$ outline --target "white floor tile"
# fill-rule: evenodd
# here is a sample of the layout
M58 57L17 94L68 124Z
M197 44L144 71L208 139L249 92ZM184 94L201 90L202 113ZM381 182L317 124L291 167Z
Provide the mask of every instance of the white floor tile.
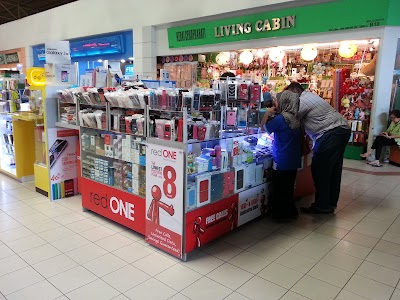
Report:
M400 257L386 253L374 250L371 252L366 259L367 261L372 262L379 265L399 271L400 271Z
M65 254L78 263L81 264L94 260L101 256L103 256L108 253L107 251L100 247L92 243L91 243L84 246L65 253Z
M232 290L206 277L202 277L202 278L198 280L188 287L181 291L182 294L193 300L198 300L211 299L220 300L225 299L228 295L232 293Z
M64 239L73 235L74 235L74 232L65 227L61 227L57 226L59 228L54 228L48 229L42 232L38 233L39 236L45 240L50 243L60 240ZM42 225L44 226L43 228L47 226L48 225Z
M107 284L103 281L99 279L85 285L67 294L67 297L71 300L83 300L88 299L105 300L109 300L114 298L120 294L119 292Z
M85 231L78 233L87 239L93 242L103 239L107 237L115 234L116 232L108 228L103 226L101 226Z
M282 248L289 249L296 245L296 244L300 242L300 240L295 238L278 232L274 232L262 240L264 242L272 244L278 246Z
M360 259L340 252L334 251L330 251L325 257L321 259L321 262L323 262L350 272L355 272L361 264L364 261Z
M310 298L307 298L291 291L289 291L279 300L307 300Z
M3 295L7 296L12 293L29 286L45 279L31 267L26 267L16 271L0 277L0 290Z
M313 300L329 299L333 299L337 296L341 289L337 287L322 281L306 275L298 282L296 284L291 290L297 293Z
M374 247L379 240L378 238L359 233L352 231L350 231L343 239L343 240L357 244L367 247L371 248Z
M249 298L245 297L246 296L240 294L236 292L233 292L233 293L229 295L229 296L224 299L227 300L249 300Z
M45 244L45 245L38 247L19 253L20 256L27 262L32 265L56 256L61 254L61 252L50 244Z
M100 226L100 224L88 219L84 219L86 220L83 220L66 225L67 228L77 233L78 233L92 229Z
M244 251L230 260L229 259L229 263L242 269L253 274L257 274L259 272L264 268L272 262L260 256L259 256L246 251Z
M222 238L222 240L234 246L242 249L246 249L257 243L260 240L256 238L248 235L244 235L239 230L234 232L233 232Z
M352 277L353 273L333 266L325 263L320 262L312 268L307 275L315 278L335 286L342 288L346 285L350 278Z
M33 232L37 234L41 233L57 228L61 226L62 225L52 219L48 219L48 220L43 221L26 225L27 228Z
M2 259L0 259L0 276L19 270L28 266L28 264L22 259L17 255L13 255Z
M95 243L104 249L110 252L114 251L131 244L135 242L130 239L126 237L121 234L117 233L117 234L112 235L96 241Z
M141 270L152 276L154 276L162 272L176 264L177 262L173 260L168 257L157 252L155 252L147 256L132 263L132 265ZM190 268L189 264L186 266ZM189 261L192 262L192 259Z
M262 257L268 260L273 261L275 260L287 251L287 249L262 241L258 242L258 243L247 249L247 251Z
M330 225L325 223L315 230L315 232L316 232L332 237L336 238L341 239L346 235L348 234L349 230L345 229L335 226Z
M395 290L391 298L389 299L394 300L400 300L400 291L399 289L395 289Z
M52 300L62 296L62 293L51 284L48 281L44 280L15 292L7 296L8 300L27 300L25 299L34 300Z
M394 243L388 241L380 240L376 245L374 248L374 250L376 250L390 254L398 256L400 256L400 244Z
M355 294L366 298L372 300L386 300L390 298L394 290L392 287L379 283L375 281L358 275L354 275L347 284L344 289Z
M294 226L290 225L289 225L279 229L278 230L278 231L289 236L299 239L303 239L313 231L309 230Z
M233 290L237 289L239 287L247 281L254 276L254 275L228 263L224 264L208 274L207 277L208 277L225 286Z
M4 245L0 245L0 259L1 259L11 256L15 254L8 246Z
M0 233L0 241L4 242L5 243L10 242L26 237L33 235L33 232L28 229L24 227L20 227L6 231Z
M284 266L276 263L272 263L269 265L260 272L259 272L258 276L271 282L288 289L292 288L294 284L296 284L304 275L304 274Z
M187 262L182 262L182 265L191 269L203 275L206 275L220 266L225 263L224 261L204 252L200 252L190 257Z
M142 245L137 242L121 248L113 252L115 255L129 263L132 263L153 253L154 253L154 249L153 251L152 248Z
M296 252L303 255L313 259L319 260L323 257L331 250L333 246L328 246L325 244L321 244L313 242L313 243L303 240L290 249L292 250L290 251Z
M90 241L83 237L77 234L76 234L68 236L62 239L57 240L51 243L52 245L61 251L65 253L78 248L86 245L90 243Z
M362 265L359 268L356 273L357 274L387 285L394 287L396 287L399 281L400 277L400 272L366 261L364 261Z
M155 276L156 279L177 291L181 291L182 290L201 278L202 275L180 264L177 264L159 274Z
M128 265L124 267L105 276L101 278L111 286L120 292L123 293L129 290L147 280L152 277L142 271L131 265Z
M59 274L52 277L48 278L48 281L54 285L58 289L65 294L96 280L97 278L96 276L81 266L79 266Z
M70 213L56 217L55 220L59 223L63 225L65 225L73 223L85 219L85 217L80 214L73 212Z
M336 299L334 300L366 300L367 298L362 297L353 293L349 292L345 290L342 290L338 295Z
M259 277L255 276L240 287L237 291L241 294L245 295L250 298L254 300L276 300L281 298L287 291L287 290L277 285L263 279Z
M18 218L18 220L19 222L27 227L27 225L45 221L50 220L49 218L41 213L38 212L36 213L25 216L22 218Z
M349 242L342 240L332 249L335 251L341 252L361 259L365 259L368 255L372 249L364 246L359 245Z
M94 274L99 277L102 277L123 267L127 265L127 263L113 254L107 254L103 256L84 264L85 269L86 268Z
M22 224L16 221L12 218L10 217L6 217L8 218L4 218L0 223L0 232L2 232L24 226Z
M222 260L227 261L231 259L243 251L243 249L234 246L223 241L220 240L218 241L206 246L203 250L205 252L218 258ZM255 247L253 246L248 249Z
M7 243L7 246L15 252L18 253L22 252L47 244L47 242L38 236L37 235L33 235L31 236Z
M47 278L51 277L64 272L68 270L72 269L78 266L78 264L74 261L64 254L62 254L46 260L36 264L32 265L34 269L35 269L43 276Z
M159 281L153 278L152 278L124 293L128 298L134 300L138 299L155 300L164 300L168 299L178 292Z
M284 254L275 261L275 262L304 274L308 272L317 262L317 260L313 259L307 257L297 253L290 250Z

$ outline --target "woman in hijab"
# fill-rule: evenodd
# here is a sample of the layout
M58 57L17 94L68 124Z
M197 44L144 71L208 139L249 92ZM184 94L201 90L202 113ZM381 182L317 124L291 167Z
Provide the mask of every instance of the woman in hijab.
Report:
M273 165L272 186L269 204L270 213L272 217L279 220L283 220L298 217L298 212L293 200L294 187L297 171L301 166L301 138L300 119L298 114L299 108L299 95L289 91L284 91L275 103L275 107L267 109L265 114L261 123L261 127L270 134L274 132L273 157ZM277 114L273 119L268 118L275 113L275 109Z

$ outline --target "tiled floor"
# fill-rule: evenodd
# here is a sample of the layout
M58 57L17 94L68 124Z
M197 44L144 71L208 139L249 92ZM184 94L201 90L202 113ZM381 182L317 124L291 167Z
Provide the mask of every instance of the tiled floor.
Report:
M206 300L275 299L290 300L311 299L320 300L329 299L348 300L369 299L373 300L400 299L400 176L386 176L344 171L342 192L338 210L335 216L302 216L295 222L288 224L276 224L264 219L253 222L194 253L185 264L145 244L141 236L89 212L82 212L79 196L54 203L35 193L32 184L20 184L0 175L0 292L0 297L12 300L91 299L137 299ZM353 167L363 162L345 162Z

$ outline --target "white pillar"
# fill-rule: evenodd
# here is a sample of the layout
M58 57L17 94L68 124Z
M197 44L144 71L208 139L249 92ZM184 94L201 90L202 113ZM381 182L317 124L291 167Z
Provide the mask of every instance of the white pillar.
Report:
M135 78L137 74L140 79L157 79L156 48L156 43L155 26L147 26L145 27L134 28L133 34L134 44L134 70Z
M369 134L368 147L370 148L375 137L387 128L388 116L390 108L392 89L393 73L395 62L398 41L400 38L400 27L386 27L384 30L383 36L380 42L375 77L374 96L372 106L370 129Z

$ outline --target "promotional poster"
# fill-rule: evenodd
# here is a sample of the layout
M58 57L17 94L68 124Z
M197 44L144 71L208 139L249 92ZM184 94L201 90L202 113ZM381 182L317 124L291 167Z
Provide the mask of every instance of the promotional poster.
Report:
M267 208L268 196L268 188L267 184L262 184L251 189L244 191L239 194L239 206L238 223L238 227L266 213Z
M78 193L78 175L76 146L78 142L78 131L73 130L50 128L52 129L48 129L49 161L50 171L51 193L51 200L54 200L72 196Z
M184 164L184 153L182 150L156 145L148 144L146 154L146 241L150 244L180 258L182 257L182 241L183 219L183 200L184 196L182 183L184 182L183 172Z
M186 215L186 252L188 253L193 250L199 248L205 244L235 229L238 225L238 194L232 196L189 212Z

